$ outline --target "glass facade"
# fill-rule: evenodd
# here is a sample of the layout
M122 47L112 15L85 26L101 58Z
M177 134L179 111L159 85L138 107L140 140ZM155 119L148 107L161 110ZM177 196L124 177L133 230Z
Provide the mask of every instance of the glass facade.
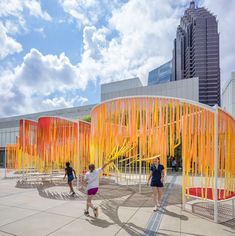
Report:
M0 128L0 168L6 167L5 166L5 159L7 144L15 144L16 142L16 137L19 136L19 127L11 127L7 128Z
M148 81L148 85L153 85L157 84L166 83L171 81L172 73L172 61L170 61L153 70L149 72Z

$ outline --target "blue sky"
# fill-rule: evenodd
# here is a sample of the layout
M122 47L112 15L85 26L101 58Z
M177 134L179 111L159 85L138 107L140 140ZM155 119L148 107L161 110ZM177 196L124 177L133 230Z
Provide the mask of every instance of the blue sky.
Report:
M96 103L100 102L100 84L104 83L138 76L145 85L148 72L171 58L174 37L179 20L190 1L186 0L131 0L127 1L121 0L33 0L0 0L0 98L1 102L0 117L31 113L41 111ZM235 70L234 59L235 42L234 44L235 29L230 24L235 21L235 1L219 0L199 0L197 5L207 7L216 15L219 22L219 27L221 47L221 74L222 86L229 77L231 72Z

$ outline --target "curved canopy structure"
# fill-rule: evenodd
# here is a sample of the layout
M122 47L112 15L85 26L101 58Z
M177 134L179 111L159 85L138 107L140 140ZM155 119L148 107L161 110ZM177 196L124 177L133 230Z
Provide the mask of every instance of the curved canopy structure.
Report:
M113 170L120 179L129 179L137 182L145 180L150 169L150 164L154 158L160 157L162 163L166 166L168 159L175 157L179 158L179 154L182 158L183 178L183 193L189 195L199 191L191 191L192 188L201 188L199 196L205 199L209 198L209 188L219 188L219 199L226 199L235 189L235 120L228 114L216 107L214 108L198 103L182 99L163 97L139 97L127 97L110 100L102 103L93 108L91 115L92 119L91 126L91 161L101 166L106 161L115 148L121 148L124 143L129 146L128 150L121 156L118 157L109 171ZM214 179L219 177L218 186ZM212 194L211 199L218 198ZM181 154L177 153L182 150Z
M45 173L50 173L55 170L59 170L64 169L65 163L66 161L70 161L75 169L80 172L84 171L89 162L90 144L90 123L82 121L73 121L57 117L39 117L38 122L27 120L21 120L20 122L19 137L16 138L16 144L8 144L7 149L7 169L17 169L24 172L34 170Z

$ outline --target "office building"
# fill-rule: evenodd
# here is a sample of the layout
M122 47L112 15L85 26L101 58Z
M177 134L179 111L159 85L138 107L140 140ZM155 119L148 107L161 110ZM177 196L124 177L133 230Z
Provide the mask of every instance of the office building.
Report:
M235 120L235 72L232 72L231 74L231 78L227 81L223 87L222 92L222 106L223 110L231 114L234 118Z
M153 85L157 84L166 83L171 81L172 73L172 60L170 60L170 61L149 72L148 81L148 85Z
M180 24L177 29L173 52L172 75L172 80L174 81L197 77L199 78L199 102L213 106L216 104L220 105L220 74L219 51L219 42L218 23L215 16L205 8L201 7L199 8L195 6L195 2L191 0L190 7L185 12L183 17L181 19Z
M103 101L120 97L131 96L166 96L171 97L182 98L192 100L198 102L199 98L199 83L198 78L193 78L186 80L174 81L166 83L159 84L148 86L143 86L139 78L135 78L134 82L133 79L124 81L119 81L111 83L101 85L101 101ZM124 84L129 84L129 86L125 88ZM133 87L130 87L132 83ZM141 86L136 86L139 84Z

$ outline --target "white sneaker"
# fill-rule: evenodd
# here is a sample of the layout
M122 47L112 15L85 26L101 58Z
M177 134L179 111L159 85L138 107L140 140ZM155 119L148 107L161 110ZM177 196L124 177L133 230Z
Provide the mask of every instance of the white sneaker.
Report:
M96 207L93 209L94 215L96 217L98 217L98 207Z
M158 208L155 204L155 206L153 210L155 212L156 212Z

